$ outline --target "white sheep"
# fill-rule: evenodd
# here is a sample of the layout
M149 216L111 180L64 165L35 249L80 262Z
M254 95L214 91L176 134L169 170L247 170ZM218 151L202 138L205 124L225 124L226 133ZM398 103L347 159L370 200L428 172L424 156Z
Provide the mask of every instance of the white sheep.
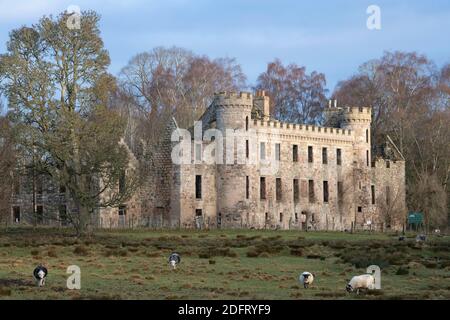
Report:
M299 282L305 287L303 288L307 288L313 283L314 279L314 274L313 274L309 272L303 272L299 277Z
M354 276L349 282L346 287L347 292L352 292L356 290L356 293L359 294L359 290L362 289L372 290L375 289L375 278L373 275L369 274L363 274L365 275Z

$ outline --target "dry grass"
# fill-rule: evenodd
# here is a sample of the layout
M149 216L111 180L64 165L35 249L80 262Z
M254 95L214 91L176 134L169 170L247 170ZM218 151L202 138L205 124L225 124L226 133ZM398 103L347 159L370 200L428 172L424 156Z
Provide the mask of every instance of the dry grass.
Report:
M38 229L10 229L0 234L0 299L33 299L37 298L62 299L330 299L450 299L450 254L448 250L450 242L449 237L431 238L425 245L417 246L412 235L405 242L399 243L396 237L383 234L353 234L326 232L308 232L299 236L298 232L284 231L234 230L188 231L151 231L147 230L99 232L88 238L76 239L68 230ZM355 275L365 273L365 268L372 263L382 267L382 290L370 291L357 296L345 293L346 280ZM82 271L82 290L74 292L66 289L66 267L73 264L79 265ZM37 263L43 263L50 269L46 288L39 289L34 286L31 273ZM304 289L298 282L298 276L304 270L317 274L312 288ZM179 252L183 258L181 263L174 271L168 266L167 257L173 251Z

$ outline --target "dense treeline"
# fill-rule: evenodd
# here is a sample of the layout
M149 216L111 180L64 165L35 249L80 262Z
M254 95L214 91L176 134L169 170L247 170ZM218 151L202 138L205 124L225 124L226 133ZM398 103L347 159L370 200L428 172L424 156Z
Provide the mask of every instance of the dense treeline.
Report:
M349 79L340 82L330 96L326 88L325 74L315 71L307 72L305 67L274 59L253 85L248 84L241 67L235 59L225 58L212 59L178 47L167 48L159 47L134 55L116 77L108 73L109 55L103 45L98 26L99 16L94 12L83 12L80 29L68 29L65 23L67 16L45 17L32 27L24 27L11 31L6 53L0 54L0 92L9 112L0 119L0 209L4 217L11 213L7 205L11 192L12 166L17 164L15 156L28 160L22 162L35 167L36 172L48 175L69 190L78 207L82 218L72 217L72 223L80 233L88 227L89 217L98 206L115 206L127 199L138 184L137 176L146 177L131 171L128 165L130 158L127 148L120 140L124 136L128 146L139 157L154 148L168 120L174 117L180 127L190 127L209 105L214 92L256 89L265 89L271 98L271 114L280 120L298 123L323 124L322 112L329 98L337 99L339 105L373 106L372 142L379 143L389 134L407 161L407 201L409 210L425 211L429 227L446 226L448 219L450 155L450 64L439 68L425 56L412 52L387 52L381 57L363 64ZM121 191L112 194L106 189L122 182ZM94 179L102 177L102 188ZM122 180L125 171L128 178L126 182Z

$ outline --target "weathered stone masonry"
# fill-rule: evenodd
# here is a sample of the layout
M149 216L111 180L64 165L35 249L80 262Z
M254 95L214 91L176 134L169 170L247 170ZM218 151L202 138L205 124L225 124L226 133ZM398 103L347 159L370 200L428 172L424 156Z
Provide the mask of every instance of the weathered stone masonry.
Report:
M263 148L267 159L279 159L279 171L264 173L263 166L259 161L238 162L237 158L245 152L247 140L245 136L235 140L234 163L214 164L196 163L195 141L192 142L192 163L175 166L179 178L172 188L179 191L179 197L171 198L171 203L177 205L171 208L173 218L179 216L179 221L172 221L172 226L193 227L310 229L319 230L343 230L352 228L363 229L401 228L406 211L405 205L404 162L399 153L391 159L371 158L370 124L371 120L371 109L367 107L357 108L343 108L331 107L326 110L328 118L338 113L343 115L338 127L323 127L283 123L270 119L268 97L258 91L255 97L249 93L221 93L216 95L214 102L201 118L203 133L209 128L216 128L222 131L226 145L226 129L238 129L256 133L256 140L252 140L248 147L250 157L255 156L259 159ZM196 197L196 176L200 176L202 192L200 199ZM261 196L262 180L265 180L265 196ZM215 142L202 142L202 151L209 145ZM225 159L228 151L223 146ZM298 152L294 160L294 147ZM274 152L280 154L274 158Z
M189 129L190 158L188 162L177 164L172 161L172 154L179 141L171 141L178 128L175 121L171 122L158 144L145 164L146 176L144 184L129 202L118 208L101 209L94 216L94 225L105 228L143 226L173 228L269 228L309 230L382 229L401 229L406 215L405 194L405 160L388 137L385 145L390 152L372 159L370 135L371 111L370 107L328 107L325 111L328 127L278 122L269 115L269 99L262 90L255 93L219 93L201 118L201 140L194 140L194 128ZM39 198L44 209L52 210L57 217L62 205L70 211L70 200L56 191L49 190L50 195ZM16 196L12 208L12 221L18 213L32 212L32 202L26 191L20 197ZM206 138L210 129L219 129L223 136L222 148L219 139ZM211 164L204 159L205 151L214 149L215 160L222 159ZM232 129L240 132L240 136L236 138L226 130ZM42 222L48 224L55 224L51 219ZM233 150L227 148L227 143L233 146ZM133 162L139 161L133 157Z

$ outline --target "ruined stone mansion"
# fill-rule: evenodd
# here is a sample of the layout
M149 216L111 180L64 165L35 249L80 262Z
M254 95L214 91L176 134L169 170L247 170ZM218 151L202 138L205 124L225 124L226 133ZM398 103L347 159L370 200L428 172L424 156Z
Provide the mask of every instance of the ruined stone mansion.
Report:
M254 93L218 93L197 124L188 130L180 130L173 119L152 156L152 160L148 168L148 178L131 200L119 208L100 209L95 218L95 224L99 227L139 226L177 228L270 228L308 230L401 229L406 216L405 191L405 161L389 136L372 159L371 131L371 107L329 105L325 112L326 126L284 123L272 118L269 111L269 98L262 90ZM25 201L13 203L12 211L13 219L18 220ZM41 204L39 210L44 210L45 204ZM55 197L62 197L57 191Z

